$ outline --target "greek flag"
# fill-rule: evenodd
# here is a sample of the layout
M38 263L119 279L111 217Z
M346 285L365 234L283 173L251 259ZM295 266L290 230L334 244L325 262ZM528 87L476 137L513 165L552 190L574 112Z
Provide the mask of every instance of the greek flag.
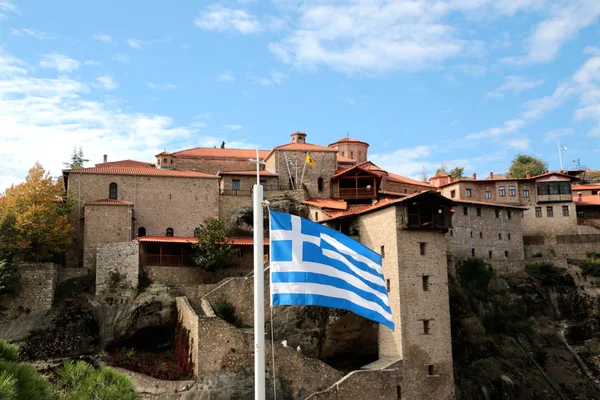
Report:
M566 146L560 145L559 144L560 149L567 151L568 149Z
M305 219L280 212L270 211L271 274L271 305L311 305L345 309L394 329L394 325L382 268L381 256L358 242L336 231Z
M285 158L286 162L290 165L294 165L293 161L289 158L287 154L284 153Z

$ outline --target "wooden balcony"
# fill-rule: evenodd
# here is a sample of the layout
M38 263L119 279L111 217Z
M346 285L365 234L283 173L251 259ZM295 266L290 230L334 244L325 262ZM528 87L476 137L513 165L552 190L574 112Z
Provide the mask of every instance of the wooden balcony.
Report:
M338 191L338 198L345 199L357 199L376 198L376 193L375 188L360 188L357 187L353 188L340 188Z
M184 254L178 255L154 254L141 254L141 265L162 266L192 266L194 265L191 261L187 259Z

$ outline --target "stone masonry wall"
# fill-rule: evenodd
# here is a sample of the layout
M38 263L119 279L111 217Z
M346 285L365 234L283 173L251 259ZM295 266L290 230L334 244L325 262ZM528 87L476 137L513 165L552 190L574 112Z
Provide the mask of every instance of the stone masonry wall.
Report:
M127 295L135 295L138 284L139 276L139 243L135 241L124 243L116 243L99 245L97 249L96 282L96 296L102 296Z
M58 275L57 270L61 267L53 263L22 263L18 265L21 280L20 282L21 286L20 290L16 296L4 296L0 299L0 303L7 308L4 317L8 318L12 318L16 317L24 312L27 313L50 309L52 305L54 294L58 280Z
M198 353L199 335L199 321L198 316L190 305L188 301L185 297L176 297L176 303L179 326L188 331L188 341L193 363L193 372L194 378L198 377L199 369L201 364L198 358L199 352Z
M455 260L461 260L470 257L475 257L490 260L523 260L524 256L523 248L522 213L520 209L503 209L499 207L461 204L457 202L452 218L452 228L445 234L449 247L449 253ZM463 212L466 206L468 216ZM507 217L510 210L510 218ZM477 210L481 210L479 215Z
M182 170L189 170L203 173L214 174L216 175L219 171L230 171L251 170L256 168L256 164L251 163L248 159L220 158L216 157L212 158L204 157L200 159L196 158L191 158L173 157L173 164L174 168Z
M207 272L196 266L183 267L171 266L143 266L151 280L156 283L160 283L169 286L176 286L186 284L206 284L216 282L232 277L241 277L246 275L253 269L245 265L235 267L220 269L214 272ZM249 245L247 251L250 255L253 249Z
M362 370L352 371L326 390L315 393L305 400L336 400L359 399L402 399L402 390L401 369L393 368L395 369L377 370Z
M275 150L271 157L276 157L276 171L279 175L279 185L288 185L289 181L289 175L285 159L285 152L294 162L294 166L290 166L290 172L296 183L296 187L300 187L299 184L301 180L308 190L308 198L321 197L331 197L331 184L330 177L335 174L337 166L336 152L311 152L310 154L315 163L315 166L306 165L303 180L302 177L302 171L304 164L306 153L305 151L291 151ZM323 189L320 193L318 189L318 178L323 178ZM297 180L296 177L296 163L298 167Z

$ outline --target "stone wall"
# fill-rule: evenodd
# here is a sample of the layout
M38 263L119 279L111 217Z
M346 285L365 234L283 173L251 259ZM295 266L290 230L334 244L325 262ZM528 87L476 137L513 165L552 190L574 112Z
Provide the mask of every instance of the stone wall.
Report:
M481 258L487 260L520 260L524 259L522 224L523 219L521 210L482 205L472 205L461 203L456 203L452 219L452 228L445 234L449 247L449 254L456 259L463 259L469 257Z
M0 298L0 304L6 308L4 315L5 318L15 318L23 313L27 313L50 309L52 305L54 294L58 280L58 269L61 267L53 263L22 263L17 265L20 275L20 290L16 296L5 295Z
M250 162L247 158L219 157L186 158L180 156L178 157L173 157L173 164L176 169L187 170L216 175L219 171L230 171L251 170L256 168L256 164Z
M96 296L134 296L138 285L139 275L139 244L136 240L131 242L98 245L97 251L96 272Z
M362 399L366 398L373 399L402 399L401 371L395 368L394 369L378 370L362 370L352 371L326 390L312 394L305 400L333 400Z
M176 286L188 284L205 284L217 282L232 277L241 277L245 276L252 271L252 267L249 267L245 262L240 265L235 267L220 269L214 272L207 272L197 266L182 267L174 266L143 266L144 270L148 273L149 278L154 282L163 284L169 286ZM246 252L251 252L251 245Z
M176 297L176 303L179 327L188 331L188 343L192 358L194 379L198 376L201 363L198 358L199 354L199 321L198 316L185 297Z
M69 268L57 266L58 278L58 283L60 283L73 278L86 276L89 274L89 270L85 268Z

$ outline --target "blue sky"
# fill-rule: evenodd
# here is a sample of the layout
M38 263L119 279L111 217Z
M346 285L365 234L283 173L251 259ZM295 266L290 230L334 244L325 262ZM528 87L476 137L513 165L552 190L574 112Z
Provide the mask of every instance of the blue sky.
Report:
M272 147L289 141L289 135L297 130L307 132L309 142L326 145L348 135L370 143L370 159L393 172L417 178L424 166L431 176L442 162L448 167L464 166L467 173L505 172L516 153L532 154L547 160L551 169L558 169L557 140L569 148L563 155L565 167L576 159L591 168L600 169L600 0L536 0L310 1L267 0L195 1L66 1L0 0L0 157L0 190L22 179L37 159L56 176L76 145L82 147L91 164L100 162L105 152L111 160L129 158L152 162L159 151L218 145L225 139L228 147Z

